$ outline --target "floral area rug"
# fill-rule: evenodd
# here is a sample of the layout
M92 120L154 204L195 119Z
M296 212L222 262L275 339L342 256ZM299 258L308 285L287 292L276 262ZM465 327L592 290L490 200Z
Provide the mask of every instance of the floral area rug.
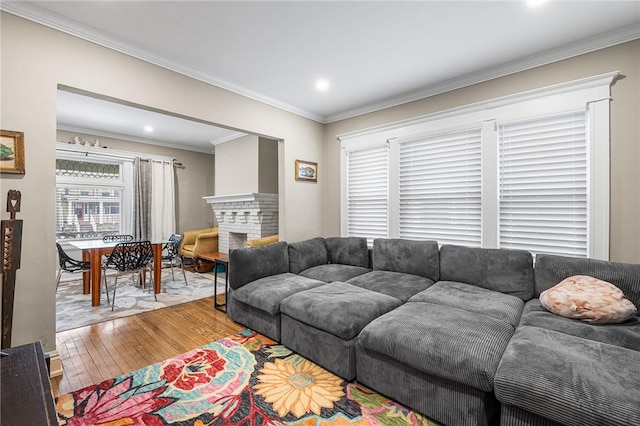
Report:
M56 408L60 424L69 426L92 425L195 425L341 425L436 425L438 424L354 382L347 382L267 338L249 330L237 334L175 357L103 382L63 395L56 399Z
M174 279L169 268L162 269L161 293L157 294L157 302L149 289L143 290L131 274L123 274L118 279L115 306L113 311L107 302L103 284L101 288L101 305L96 307L91 306L91 294L82 294L82 279L61 282L56 294L56 331L59 332L105 321L188 302L214 295L214 273L199 274L185 271L188 284L185 284L181 268L174 268ZM219 295L224 292L224 273L219 273L217 290ZM114 280L113 276L108 276L108 287L111 295L113 291Z

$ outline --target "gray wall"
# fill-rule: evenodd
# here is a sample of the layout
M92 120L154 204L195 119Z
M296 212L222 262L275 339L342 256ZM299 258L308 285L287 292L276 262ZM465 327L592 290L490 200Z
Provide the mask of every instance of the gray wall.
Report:
M260 137L259 140L259 160L258 192L276 194L278 193L278 142L275 140Z
M231 141L216 145L215 194L209 195L228 195L250 193L254 193L258 192L258 136L252 135L248 135Z
M410 103L326 125L325 136L325 153L324 157L326 186L324 214L326 236L340 235L340 143L336 138L340 134L394 122L498 97L575 80L612 71L620 71L624 78L620 79L612 86L610 151L611 155L610 201L610 260L626 262L640 262L640 199L639 195L640 181L640 40L623 44L493 80Z
M102 146L125 151L153 154L174 158L184 166L175 168L176 232L181 233L186 230L203 228L215 226L215 217L211 208L201 197L214 195L215 155L147 144L84 133L73 132L57 129L57 142L67 142L75 136L79 136L82 140L90 140L99 139Z
M215 195L228 195L252 193L278 193L278 142L273 139L252 135L248 135L216 146Z

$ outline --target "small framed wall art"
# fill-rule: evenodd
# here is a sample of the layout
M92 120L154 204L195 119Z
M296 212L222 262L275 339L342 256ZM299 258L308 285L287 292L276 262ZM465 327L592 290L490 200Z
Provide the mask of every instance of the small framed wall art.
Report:
M23 132L0 130L0 173L4 173L25 174L24 140L24 136Z
M314 162L305 161L301 160L296 160L295 165L295 179L298 181L302 181L317 182L318 168L318 164Z

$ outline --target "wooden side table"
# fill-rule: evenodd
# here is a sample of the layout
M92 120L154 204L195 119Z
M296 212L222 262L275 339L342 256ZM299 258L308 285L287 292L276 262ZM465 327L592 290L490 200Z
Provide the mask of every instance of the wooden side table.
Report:
M8 355L0 357L0 425L58 425L57 417L46 364L41 343L37 342L29 344L1 350Z

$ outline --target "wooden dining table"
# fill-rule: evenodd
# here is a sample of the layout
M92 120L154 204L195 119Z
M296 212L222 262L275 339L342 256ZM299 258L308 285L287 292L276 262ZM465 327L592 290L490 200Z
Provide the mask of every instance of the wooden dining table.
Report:
M83 273L83 294L91 294L91 298L92 306L99 306L101 295L100 287L101 281L102 263L101 258L105 255L109 255L118 242L114 241L105 242L101 239L99 240L82 240L70 241L69 244L81 250L83 261L88 261L91 265L90 271ZM163 245L169 243L169 240L150 240L153 252L153 267L154 291L156 294L161 292L161 271L162 251Z

